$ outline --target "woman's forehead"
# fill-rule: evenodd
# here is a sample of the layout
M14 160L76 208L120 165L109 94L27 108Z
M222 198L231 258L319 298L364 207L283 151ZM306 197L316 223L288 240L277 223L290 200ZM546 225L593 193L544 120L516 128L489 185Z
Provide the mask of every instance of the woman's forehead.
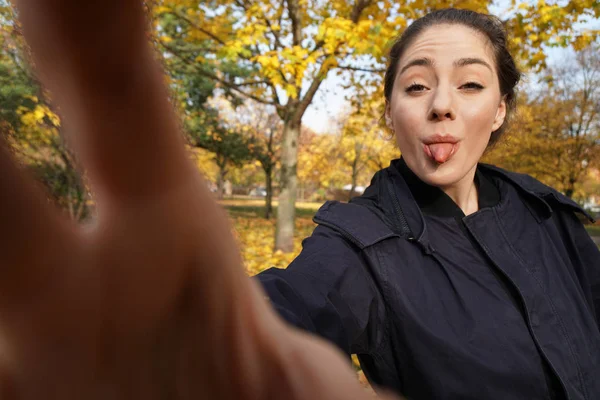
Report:
M494 53L490 42L485 35L472 28L457 24L444 24L430 27L414 38L403 54L399 64L399 72L402 71L404 65L412 62L416 59L426 59L430 61L432 65L443 64L451 64L456 65L459 60L464 59L480 59L494 67Z

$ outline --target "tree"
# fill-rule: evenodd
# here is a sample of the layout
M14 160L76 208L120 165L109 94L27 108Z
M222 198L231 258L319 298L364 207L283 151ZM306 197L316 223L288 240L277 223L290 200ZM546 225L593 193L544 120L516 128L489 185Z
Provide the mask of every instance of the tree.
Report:
M569 197L582 197L581 187L590 170L600 166L600 46L596 44L577 53L573 62L549 70L549 77L545 79L537 93L532 96L523 98L519 108L519 114L510 131L508 141L488 157L490 161L515 170L530 174L561 191Z
M275 171L280 162L281 148L282 122L273 108L247 99L242 105L237 107L224 99L220 100L219 107L226 122L231 128L244 133L248 138L251 144L249 150L252 158L259 163L264 173L266 193L265 204L265 218L269 219L272 214L273 184Z
M282 129L281 122L277 114L267 108L266 106L258 104L252 104L252 106L240 110L240 115L244 115L246 110L251 118L245 127L247 132L252 138L252 145L250 149L253 158L259 162L265 175L265 187L266 191L265 206L265 218L270 220L273 210L272 206L273 194L273 187L275 171L280 162L281 152L281 141Z
M39 84L28 63L28 50L21 35L19 23L15 20L13 10L5 1L0 1L0 128L4 137L10 144L18 159L25 164L44 185L47 189L49 197L72 218L79 221L85 219L90 213L90 200L89 193L76 171L76 161L72 153L65 144L65 140L60 134L60 118L50 106L49 95Z
M214 57L202 60L206 64L237 60L253 73L244 80L228 79L226 75L208 72L203 67L198 69L197 73L211 78L237 94L274 107L283 123L279 203L276 239L276 248L286 251L292 251L297 178L297 164L298 142L303 115L329 72L339 66L341 60L368 54L382 57L386 38L392 35L391 24L402 25L400 20L387 20L391 3L381 10L374 1L360 0L354 5L339 1L310 4L296 0L280 1L263 0L255 1L218 1L207 4L196 0L168 1L158 1L154 10L161 16L167 14L186 22L189 28L184 34L189 42L211 40ZM176 57L193 61L168 39L163 39L161 43L165 49ZM376 17L375 21L365 18L366 13ZM382 35L384 29L390 30Z
M338 148L339 138L338 134L317 134L311 131L303 133L301 137L298 166L298 178L303 182L305 186L309 185L313 188L319 188L327 190L343 186L347 177L339 167L340 161Z
M490 2L482 0L470 0L458 2L419 1L403 6L390 0L318 1L284 0L215 0L207 3L199 0L155 0L152 9L160 22L167 16L180 22L181 30L170 35L168 30L158 30L159 42L165 51L195 67L195 73L210 78L232 94L274 107L283 124L281 158L280 189L275 248L285 251L292 251L297 177L298 143L302 119L323 81L332 70L349 73L351 84L376 85L381 82L387 44L413 19L435 8L457 6L486 12ZM531 60L527 65L540 66L544 61L541 44L566 45L575 40L571 26L583 16L598 15L599 11L592 0L572 0L566 7L540 2L514 10L505 25L516 35L512 45L524 60ZM205 54L198 57L185 51L184 44L204 43ZM220 66L234 61L244 69L245 75L233 76ZM577 43L587 40L589 35Z
M387 137L386 129L381 122L381 116L384 112L385 102L378 96L372 96L363 99L360 106L355 106L354 110L345 117L342 122L339 150L343 164L349 171L351 188L348 195L349 201L355 194L355 190L359 181L365 182L372 177L373 173L385 167L390 161L398 156L399 152L392 137Z
M367 185L375 172L389 165L390 161L399 156L399 152L392 137L388 137L385 128L381 125L379 114L382 110L383 101L374 97L371 101L365 100L361 106L341 116L338 122L337 132L319 135L307 133L303 139L300 151L298 176L302 181L312 183L315 187L319 187L333 191L338 191L349 183L351 188L348 192L347 199L352 198L355 194L357 185Z
M239 167L252 158L250 147L251 141L242 133L226 126L219 120L218 111L207 109L200 115L190 116L186 120L186 127L192 141L193 145L207 150L215 154L215 162L220 170L217 179L217 191L219 200L223 198L224 190L224 185L230 167L234 166Z

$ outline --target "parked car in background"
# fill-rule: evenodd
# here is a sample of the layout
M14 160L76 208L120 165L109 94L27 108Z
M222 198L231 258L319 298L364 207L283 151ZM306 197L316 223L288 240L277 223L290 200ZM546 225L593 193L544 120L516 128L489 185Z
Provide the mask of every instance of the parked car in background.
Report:
M251 190L250 189L249 195L253 197L265 197L267 196L267 192L265 188L261 187L258 187Z

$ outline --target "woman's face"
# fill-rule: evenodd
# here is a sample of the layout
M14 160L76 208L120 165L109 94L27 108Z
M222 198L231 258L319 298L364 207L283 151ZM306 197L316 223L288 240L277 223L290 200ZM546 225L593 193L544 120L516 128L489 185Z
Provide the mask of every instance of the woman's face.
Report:
M487 38L476 30L460 25L438 25L429 28L420 34L406 49L399 62L391 98L386 108L386 123L394 132L404 159L413 172L422 180L431 185L442 187L451 187L473 172L490 139L491 133L502 125L506 112L506 104L500 92L493 50Z

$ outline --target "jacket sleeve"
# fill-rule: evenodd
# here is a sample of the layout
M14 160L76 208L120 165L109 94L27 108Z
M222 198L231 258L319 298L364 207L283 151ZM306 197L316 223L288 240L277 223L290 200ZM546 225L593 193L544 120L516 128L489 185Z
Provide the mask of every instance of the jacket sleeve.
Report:
M334 230L318 225L311 237L304 240L302 253L285 269L271 268L255 276L261 283L273 306L286 321L297 327L320 336L336 345L346 354L365 353L377 345L382 329L376 329L383 321L384 305L380 294L369 271L368 265L359 249Z

